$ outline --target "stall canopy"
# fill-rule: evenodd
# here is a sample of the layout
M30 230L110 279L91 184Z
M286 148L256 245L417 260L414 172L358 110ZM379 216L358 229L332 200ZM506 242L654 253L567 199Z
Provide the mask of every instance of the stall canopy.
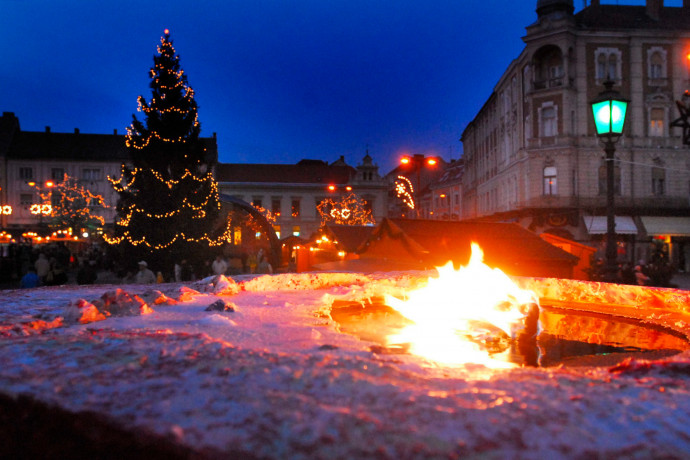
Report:
M667 235L672 236L690 236L690 217L670 217L648 216L642 216L641 220L649 236Z
M584 216L585 225L589 234L603 234L607 233L607 216ZM638 230L631 216L615 216L615 234L637 234Z

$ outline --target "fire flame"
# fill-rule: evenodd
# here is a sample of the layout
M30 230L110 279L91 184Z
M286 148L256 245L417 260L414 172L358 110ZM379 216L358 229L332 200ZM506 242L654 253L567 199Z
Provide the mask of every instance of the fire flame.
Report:
M498 340L514 342L518 334L525 329L525 322L530 312L538 311L538 299L534 292L519 288L507 275L497 268L491 268L483 263L483 252L477 244L472 243L472 253L468 265L455 270L451 262L442 267L437 267L439 278L429 278L426 286L407 293L407 299L402 300L389 295L385 295L385 303L414 323L388 338L388 345L409 344L409 352L446 365L455 365L467 363L478 363L492 368L513 367L513 364L495 359L485 345Z

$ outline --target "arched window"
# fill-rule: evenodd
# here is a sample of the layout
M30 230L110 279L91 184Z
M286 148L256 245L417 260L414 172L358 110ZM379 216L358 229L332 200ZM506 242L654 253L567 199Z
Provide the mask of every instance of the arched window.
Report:
M618 78L619 78L617 70L617 56L614 54L610 54L608 60L608 77L609 77L614 80Z
M606 171L606 164L605 160L599 169L598 180L599 195L606 195L607 188ZM614 195L621 195L621 178L620 167L614 164Z
M599 83L607 79L617 81L621 79L621 74L622 54L620 50L616 48L597 48L595 51L595 76Z
M543 195L557 195L558 191L557 184L557 168L554 166L548 166L543 169Z
M597 62L597 69L596 78L603 80L608 77L607 72L607 59L606 55L602 53L598 55Z
M654 79L658 79L663 78L662 69L664 63L660 53L656 52L652 54L650 61L650 78Z
M658 80L667 78L667 51L665 48L658 46L652 46L647 51L647 71L649 79ZM664 84L661 82L657 82L658 83Z

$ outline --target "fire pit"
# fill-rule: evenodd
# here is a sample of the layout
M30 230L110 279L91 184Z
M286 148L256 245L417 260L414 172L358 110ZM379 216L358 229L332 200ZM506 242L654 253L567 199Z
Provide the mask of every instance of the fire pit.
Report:
M559 365L613 365L628 357L658 358L675 354L690 348L686 335L683 314L688 299L676 291L653 290L630 286L557 280L520 279L516 282L497 269L492 269L483 264L481 248L473 244L470 264L455 271L451 265L438 268L439 276L429 278L426 285L397 296L386 295L363 302L336 301L331 311L331 318L338 323L342 331L376 343L371 350L383 354L400 353L420 355L442 364L480 363L493 368L521 365L545 367Z
M495 329L491 331L495 334L493 340L487 340L483 345L489 355L498 360L519 365L546 367L561 365L572 366L589 366L614 365L627 358L655 359L675 354L690 348L690 343L682 334L664 327L629 319L594 313L578 312L542 306L539 315L540 333L532 340L512 340ZM410 354L410 343L390 344L387 339L411 324L411 321L384 303L382 299L376 299L372 302L364 304L347 301L335 301L330 315L343 332L354 335L363 340L376 343L370 348L373 352L381 354Z

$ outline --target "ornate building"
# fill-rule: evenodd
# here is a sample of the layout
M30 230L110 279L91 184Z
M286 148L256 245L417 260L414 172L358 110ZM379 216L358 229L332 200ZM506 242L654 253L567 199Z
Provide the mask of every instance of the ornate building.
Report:
M616 226L621 260L633 261L650 258L650 243L670 251L674 262L682 269L690 269L690 154L687 146L683 145L681 129L669 126L678 116L675 102L690 86L690 1L684 0L682 7L665 7L662 0L647 0L646 6L604 5L595 0L576 13L572 0L538 0L536 6L537 20L526 28L525 47L519 56L510 63L483 107L462 134L465 165L463 181L463 218L477 218L516 222L538 233L548 232L596 246L600 244L606 229L606 188L604 154L595 134L590 103L603 88L602 83L609 77L615 82L615 89L630 100L624 134L616 146L615 163Z

